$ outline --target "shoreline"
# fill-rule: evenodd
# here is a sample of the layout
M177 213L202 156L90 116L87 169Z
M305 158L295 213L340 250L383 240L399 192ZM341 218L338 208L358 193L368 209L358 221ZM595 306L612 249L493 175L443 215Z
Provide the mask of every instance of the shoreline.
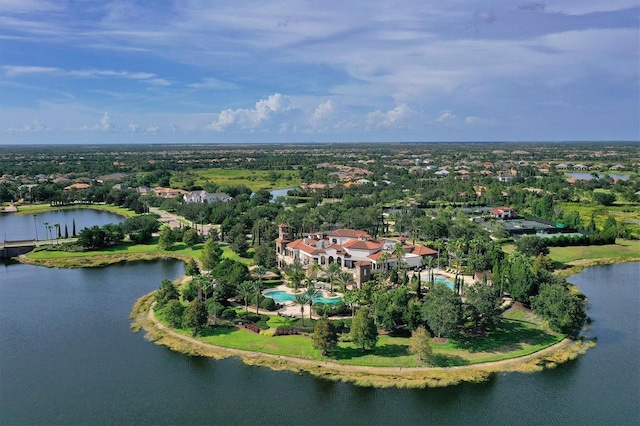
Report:
M344 364L327 360L315 360L225 347L204 342L196 338L179 333L159 322L154 313L152 300L154 291L137 300L131 314L133 331L145 330L145 337L156 344L165 346L172 350L192 356L204 356L220 359L237 356L244 364L268 367L273 370L284 370L300 373L305 373L329 380L379 388L419 388L452 386L463 382L476 383L487 381L495 374L501 372L511 372L532 373L555 367L560 364L568 362L585 353L594 343L566 338L555 344L528 355L496 361L463 366L447 367L378 367Z

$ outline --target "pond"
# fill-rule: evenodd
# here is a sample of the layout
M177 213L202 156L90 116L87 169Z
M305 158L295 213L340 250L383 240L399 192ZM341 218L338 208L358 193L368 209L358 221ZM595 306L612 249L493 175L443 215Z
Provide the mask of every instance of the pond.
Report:
M71 237L73 230L73 223L75 222L77 233L86 227L96 226L102 226L108 223L122 223L125 219L124 217L110 212L97 210L86 208L78 209L65 209L49 211L35 214L4 214L0 215L0 240L23 240L36 239L40 240L58 236L55 228L48 230L47 225L52 225L59 224L61 235L65 236L65 229Z
M175 261L129 262L98 269L57 269L18 264L0 265L0 424L243 424L260 425L341 424L364 425L395 424L526 424L637 424L640 417L640 303L639 290L640 262L591 268L571 278L590 299L589 315L593 320L589 333L598 337L597 346L573 362L536 374L503 373L486 382L439 389L376 389L333 382L308 375L247 365L234 358L219 360L180 354L146 340L142 333L132 333L128 316L135 299L158 287L163 278L174 279L183 273L183 263Z
M570 172L565 174L570 177L579 180L588 180L586 181L592 180L596 177L590 173L582 172ZM628 180L631 176L628 174L604 173L600 173L595 175L597 175L598 179L602 178L604 176L608 176L613 179L624 180Z

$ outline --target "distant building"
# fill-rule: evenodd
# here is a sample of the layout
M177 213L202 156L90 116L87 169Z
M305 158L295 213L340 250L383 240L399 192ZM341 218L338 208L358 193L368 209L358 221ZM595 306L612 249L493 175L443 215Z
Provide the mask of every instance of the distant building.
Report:
M224 202L230 201L233 198L224 193L209 193L203 190L196 191L192 191L188 193L183 195L183 198L186 203L206 203L219 201Z
M181 189L177 189L158 187L153 190L155 195L162 198L175 198L187 194L187 191Z
M512 219L517 217L517 213L516 210L508 207L500 206L502 207L497 207L497 208L490 211L490 215L495 218L502 219Z

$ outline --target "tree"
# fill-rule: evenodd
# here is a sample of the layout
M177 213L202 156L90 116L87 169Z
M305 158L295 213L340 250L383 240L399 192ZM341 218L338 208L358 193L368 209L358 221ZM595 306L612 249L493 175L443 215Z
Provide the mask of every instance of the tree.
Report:
M516 246L517 250L527 256L538 256L539 254L548 255L549 251L548 245L545 239L535 236L523 236L516 241Z
M611 206L616 200L616 195L611 193L605 192L594 192L593 194L593 198L595 202L604 206Z
M353 279L352 274L346 271L342 271L336 278L336 283L337 283L339 287L341 292L345 293L347 291L347 287L353 283Z
M426 362L430 360L432 356L433 352L431 347L429 343L430 337L428 333L424 327L421 326L412 331L411 337L409 343L409 353L416 355L420 361Z
M307 288L304 293L308 300L307 304L308 303L310 307L309 311L310 319L311 321L312 307L314 302L313 299L318 297L321 293L315 288L313 284L312 284L307 287Z
M196 229L191 228L186 231L185 232L182 239L182 242L192 249L193 249L194 244L195 246L199 241L199 236Z
M234 238L230 245L231 249L237 254L241 257L246 257L248 248L249 250L249 245L246 238L244 234L237 234Z
M181 327L184 313L185 307L180 301L176 299L172 299L167 303L163 309L163 313L165 318L168 322L170 327Z
M163 250L169 250L175 241L173 232L170 226L165 224L160 227L158 243L159 248Z
M201 259L204 269L210 271L214 269L221 262L222 256L222 250L219 246L217 242L212 239L208 239L205 243L201 255Z
M548 320L550 328L555 331L567 334L579 331L586 320L585 303L581 295L572 293L565 285L560 284L542 285L538 295L531 298L532 309L544 318Z
M240 299L244 301L245 307L245 312L246 310L245 316L248 316L248 303L250 298L254 291L253 282L249 281L244 281L238 285L237 290L237 294Z
M252 283L254 295L255 295L256 310L256 314L259 314L259 310L261 293L262 287L260 279L259 281L255 281Z
M202 328L206 325L208 318L208 313L205 305L202 301L198 300L194 300L187 306L184 312L183 317L182 323L183 327L191 328L193 336L197 335L201 328Z
M537 293L538 289L538 283L534 280L533 263L531 259L515 251L511 256L506 282L506 291L517 300L529 305L529 300L531 296Z
M330 290L333 291L333 285L342 270L339 264L335 262L332 262L327 265L324 270L326 277L330 284Z
M256 248L254 252L254 262L258 265L263 266L266 268L271 268L276 266L277 262L275 247L272 243L263 243Z
M467 288L465 295L465 302L469 309L474 326L474 333L477 333L478 328L490 329L498 322L500 315L500 299L494 286L486 282L476 282Z
M197 263L194 259L190 259L186 266L185 271L185 275L192 276L198 275L200 274L200 270Z
M378 338L378 332L373 319L369 314L367 309L361 307L356 313L352 321L350 336L353 342L358 346L360 346L362 351L373 348L377 344Z
M290 282L294 285L294 289L297 290L305 275L304 269L303 268L299 261L295 260L294 263L285 267L285 274Z
M125 221L123 226L124 232L128 234L130 239L136 243L145 243L151 241L153 233L158 231L160 227L159 216L155 214L141 214L129 218Z
M157 303L158 307L162 308L164 306L171 300L179 300L180 296L178 291L175 285L171 281L167 279L163 279L159 288L156 292L154 298Z
M305 293L299 293L295 295L294 299L294 303L300 306L302 327L304 327L304 306L308 303L308 299Z
M460 297L457 295L443 283L436 282L425 296L422 310L423 318L429 327L438 338L445 336L450 336L456 332L460 323L462 315Z
M332 323L324 316L317 321L315 326L313 336L312 334L313 345L315 349L320 349L323 356L327 356L337 345L338 341L338 336Z

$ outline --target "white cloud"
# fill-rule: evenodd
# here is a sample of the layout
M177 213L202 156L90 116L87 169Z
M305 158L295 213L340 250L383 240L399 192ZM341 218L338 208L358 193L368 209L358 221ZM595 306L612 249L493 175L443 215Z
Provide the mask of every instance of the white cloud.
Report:
M444 110L436 120L437 122L442 123L448 123L453 121L457 118L456 117L451 111L447 110L445 112Z
M140 128L137 124L131 123L129 123L128 127L129 131L133 132L137 132L141 129Z
M221 111L216 120L211 123L208 128L215 131L222 131L231 126L236 125L243 129L254 129L266 121L270 120L273 116L283 114L293 109L290 105L289 97L276 92L268 98L257 101L254 109L229 109Z
M33 74L50 74L59 73L61 70L58 68L52 67L30 66L5 65L1 67L5 75L9 77L14 77L22 75Z
M565 13L571 15L581 15L598 12L618 11L638 7L638 0L584 0L580 1L570 0L553 0L545 3L545 10L552 12L556 12Z
M204 78L198 83L193 83L188 85L188 87L196 89L204 89L223 90L227 90L238 89L239 87L237 84L215 78Z
M416 112L414 111L405 104L400 104L393 109L385 112L378 110L372 112L367 115L367 122L376 127L381 127L389 129L396 128L402 128L406 126L411 118L416 115Z
M54 67L29 66L11 65L5 65L1 67L7 77L18 77L23 75L36 74L47 74L67 77L88 78L106 78L110 77L137 80L151 85L164 86L168 86L172 84L167 80L159 77L153 73L106 70L93 69L71 70L66 70Z
M476 116L469 116L465 118L465 123L471 125L480 122L480 118Z
M311 116L310 121L313 127L318 127L325 123L333 117L335 110L335 105L330 99L319 104L315 109Z
M7 130L10 132L36 132L48 130L48 127L35 118L32 122L32 123L24 125L23 127L17 128L11 128Z

